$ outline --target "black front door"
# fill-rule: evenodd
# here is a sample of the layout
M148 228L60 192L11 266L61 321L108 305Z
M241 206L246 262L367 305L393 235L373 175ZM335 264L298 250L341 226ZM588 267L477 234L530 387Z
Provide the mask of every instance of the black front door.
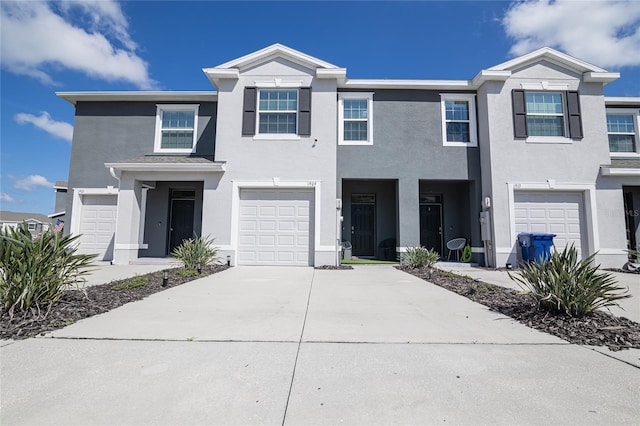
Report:
M351 208L351 222L352 228L351 233L352 253L356 256L373 256L375 253L374 234L375 228L375 204L367 203L352 203Z
M420 204L420 244L425 248L434 250L442 255L442 204Z
M169 240L169 253L172 253L175 248L182 244L183 240L188 239L193 237L193 235L195 200L191 199L172 199L171 202L170 221Z

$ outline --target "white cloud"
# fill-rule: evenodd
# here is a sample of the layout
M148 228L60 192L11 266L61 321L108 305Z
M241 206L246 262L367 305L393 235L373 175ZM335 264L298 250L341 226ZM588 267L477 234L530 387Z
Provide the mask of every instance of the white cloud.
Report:
M73 133L73 126L69 123L53 120L48 112L44 111L38 116L26 113L19 113L14 116L15 121L20 124L30 123L37 127L58 138L71 142Z
M153 89L158 85L149 76L147 63L136 54L136 46L128 32L128 22L121 9L119 4L111 0L105 1L84 1L47 2L25 1L0 1L1 54L0 58L1 66L14 73L31 76L46 84L56 84L50 73L54 69L65 68L84 73L94 78L110 81L127 81L142 89ZM84 28L80 26L83 21L88 28Z
M15 199L8 194L3 192L0 192L0 201L11 203L15 202Z
M50 182L44 177L40 175L30 175L26 177L21 179L15 179L13 184L15 189L21 189L26 191L30 191L37 187L53 187L54 183Z
M510 52L515 55L522 55L544 46L555 47L573 56L603 67L640 66L640 3L636 0L612 1L574 1L526 0L513 3L502 20L506 33L515 41Z

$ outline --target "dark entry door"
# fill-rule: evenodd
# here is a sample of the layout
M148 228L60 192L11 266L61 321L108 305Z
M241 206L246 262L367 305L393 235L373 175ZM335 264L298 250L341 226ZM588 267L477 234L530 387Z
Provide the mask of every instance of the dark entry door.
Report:
M169 239L169 254L186 239L192 238L193 235L195 200L191 199L173 199L171 203Z
M441 254L443 253L442 240L442 204L420 204L420 241L421 245L428 249L432 249Z
M366 204L352 203L351 210L351 222L352 228L351 233L352 253L356 256L373 256L375 253L374 234L375 226L375 204Z

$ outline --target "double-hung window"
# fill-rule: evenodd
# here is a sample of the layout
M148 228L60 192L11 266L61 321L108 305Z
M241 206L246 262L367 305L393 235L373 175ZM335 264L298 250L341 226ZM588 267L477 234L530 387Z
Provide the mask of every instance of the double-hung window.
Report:
M373 145L372 121L373 93L361 93L339 93L339 104L338 108L339 122L339 144L346 145Z
M583 139L579 95L577 91L527 90L513 90L512 94L513 102L514 135L516 139L524 139L528 142L559 143L571 143L571 139Z
M177 104L173 105L157 105L156 121L155 152L180 153L190 153L195 150L197 135L197 131L198 105Z
M636 154L638 151L638 131L637 127L638 119L638 111L630 110L621 110L609 109L607 112L607 125L609 148L612 155L629 154Z
M472 94L441 94L442 125L443 141L443 145L448 146L458 146L473 147L477 146L475 108L475 96Z
M259 89L258 114L258 134L297 134L297 129L298 95L298 90L281 90Z

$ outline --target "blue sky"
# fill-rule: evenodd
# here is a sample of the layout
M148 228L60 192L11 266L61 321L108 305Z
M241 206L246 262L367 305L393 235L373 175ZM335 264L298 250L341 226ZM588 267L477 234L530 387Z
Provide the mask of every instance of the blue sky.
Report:
M441 79L470 79L479 71L543 46L550 46L604 68L622 73L621 79L605 87L607 96L640 96L640 1L560 1L536 0L513 2L504 1L336 2L236 2L100 1L14 2L0 1L1 57L0 209L51 214L54 208L53 182L68 179L74 107L54 94L58 91L172 90L215 90L201 71L275 43L281 43L347 69L348 78Z

